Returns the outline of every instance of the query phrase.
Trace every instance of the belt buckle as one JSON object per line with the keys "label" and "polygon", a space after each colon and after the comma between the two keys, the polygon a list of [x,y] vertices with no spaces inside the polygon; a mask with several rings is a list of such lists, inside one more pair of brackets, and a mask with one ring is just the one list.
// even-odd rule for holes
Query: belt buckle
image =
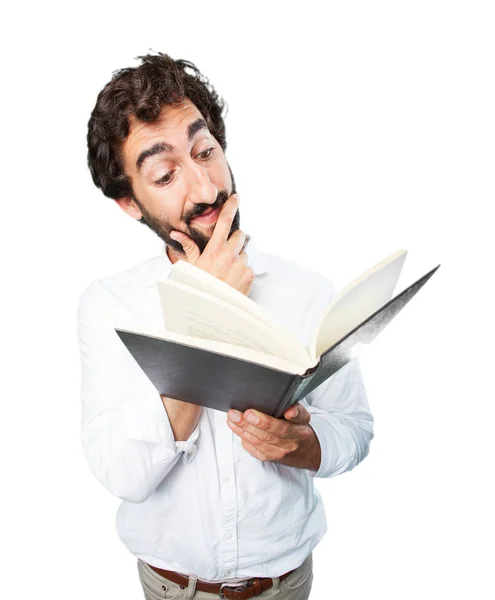
{"label": "belt buckle", "polygon": [[223,589],[227,587],[228,588],[232,588],[234,592],[235,591],[240,591],[250,586],[251,584],[252,579],[250,579],[243,583],[241,582],[237,584],[235,583],[222,583],[220,586],[220,598],[224,599],[226,598],[223,592]]}

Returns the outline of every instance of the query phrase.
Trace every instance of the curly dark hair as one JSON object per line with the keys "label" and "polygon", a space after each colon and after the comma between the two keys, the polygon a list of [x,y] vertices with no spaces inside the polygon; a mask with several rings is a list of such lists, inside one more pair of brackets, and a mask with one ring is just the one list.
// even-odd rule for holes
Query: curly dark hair
{"label": "curly dark hair", "polygon": [[123,143],[129,133],[131,115],[144,122],[152,122],[158,118],[164,105],[179,104],[187,98],[196,106],[203,116],[210,131],[225,152],[226,148],[226,136],[224,120],[222,114],[227,104],[218,96],[206,77],[204,77],[193,63],[185,60],[174,60],[168,55],[159,52],[138,57],[142,62],[139,66],[121,69],[113,72],[112,78],[98,94],[97,101],[89,119],[87,138],[88,152],[87,159],[93,182],[108,198],[115,199],[127,196],[135,199],[131,181],[124,171],[121,149]]}

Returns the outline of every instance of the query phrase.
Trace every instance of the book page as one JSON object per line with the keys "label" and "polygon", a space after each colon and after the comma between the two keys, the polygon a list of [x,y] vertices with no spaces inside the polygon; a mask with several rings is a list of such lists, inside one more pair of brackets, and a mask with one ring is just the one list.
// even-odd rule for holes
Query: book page
{"label": "book page", "polygon": [[391,299],[405,259],[407,254],[407,250],[399,250],[380,262],[347,285],[334,296],[322,315],[314,331],[311,343],[308,349],[311,356],[315,358],[319,356]]}
{"label": "book page", "polygon": [[167,281],[172,280],[202,291],[230,303],[261,321],[295,345],[299,345],[300,343],[296,336],[274,318],[269,312],[249,298],[228,284],[220,280],[208,273],[183,260],[178,260],[171,268],[170,274]]}
{"label": "book page", "polygon": [[223,300],[199,290],[172,280],[159,281],[158,285],[166,329],[170,331],[195,338],[217,341],[239,346],[294,362],[306,368],[310,365],[307,351],[299,342],[295,343],[290,336],[285,336],[274,330],[254,316]]}

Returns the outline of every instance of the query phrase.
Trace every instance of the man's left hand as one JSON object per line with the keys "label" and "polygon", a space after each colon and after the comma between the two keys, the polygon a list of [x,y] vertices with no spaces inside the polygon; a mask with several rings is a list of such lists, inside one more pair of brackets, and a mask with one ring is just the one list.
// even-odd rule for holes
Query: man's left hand
{"label": "man's left hand", "polygon": [[[243,448],[254,457],[262,461],[277,461],[288,465],[317,471],[319,467],[321,456],[319,443],[315,433],[309,424],[311,416],[303,405],[296,403],[285,412],[283,418],[276,418],[256,410],[249,409],[243,413],[233,410],[229,410],[227,423],[231,430],[240,437]],[[236,414],[240,420],[234,421]]]}

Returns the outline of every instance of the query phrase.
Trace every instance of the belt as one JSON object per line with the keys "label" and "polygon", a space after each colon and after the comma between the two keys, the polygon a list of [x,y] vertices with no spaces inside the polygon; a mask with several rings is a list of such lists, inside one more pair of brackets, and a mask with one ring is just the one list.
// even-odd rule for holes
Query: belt
{"label": "belt", "polygon": [[[247,600],[262,593],[273,586],[273,578],[263,578],[255,577],[244,582],[234,583],[208,583],[198,580],[196,583],[196,590],[214,594],[218,594],[220,598],[236,600]],[[185,576],[173,571],[170,571],[149,565],[151,569],[163,577],[185,588],[188,587],[189,577]],[[281,580],[285,579],[293,570],[292,570],[278,577]]]}

